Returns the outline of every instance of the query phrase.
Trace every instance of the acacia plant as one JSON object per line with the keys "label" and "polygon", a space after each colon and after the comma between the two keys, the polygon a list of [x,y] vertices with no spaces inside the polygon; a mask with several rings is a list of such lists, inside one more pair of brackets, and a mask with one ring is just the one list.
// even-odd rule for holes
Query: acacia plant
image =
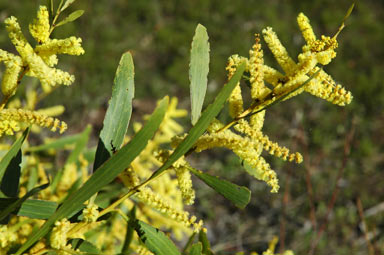
{"label": "acacia plant", "polygon": [[[248,204],[251,194],[249,189],[196,169],[188,161],[188,155],[217,147],[224,147],[234,152],[241,160],[246,171],[257,179],[266,183],[274,193],[280,191],[277,174],[261,155],[263,150],[281,159],[298,163],[303,161],[302,155],[271,141],[262,129],[267,109],[305,91],[342,107],[352,101],[351,93],[338,84],[322,69],[336,56],[337,38],[345,21],[334,36],[316,36],[306,16],[301,12],[296,20],[306,42],[296,60],[291,58],[271,27],[262,30],[263,39],[284,72],[274,69],[264,63],[260,37],[257,33],[248,57],[234,55],[228,58],[228,83],[223,86],[213,102],[203,111],[209,64],[209,46],[207,30],[198,24],[192,42],[189,74],[191,95],[191,127],[188,131],[176,121],[189,113],[177,107],[177,99],[166,97],[160,100],[152,114],[144,117],[144,124],[133,122],[134,135],[127,135],[127,129],[130,123],[134,93],[134,68],[132,56],[129,52],[123,54],[116,72],[111,99],[106,113],[97,148],[87,148],[91,127],[86,127],[82,133],[55,139],[47,139],[40,145],[30,146],[27,137],[30,132],[42,132],[42,128],[59,129],[62,134],[68,125],[55,117],[65,111],[61,105],[37,110],[40,101],[59,85],[73,84],[74,76],[57,68],[59,54],[82,55],[81,38],[51,39],[53,30],[80,17],[83,11],[75,11],[60,21],[60,16],[74,0],[62,0],[56,8],[51,0],[48,6],[40,6],[36,19],[28,26],[35,43],[28,43],[16,18],[12,16],[3,21],[17,55],[0,49],[0,60],[6,68],[2,74],[2,100],[0,108],[0,129],[2,156],[0,163],[1,196],[0,201],[0,254],[212,254],[203,221],[185,210],[184,206],[194,204],[195,195],[190,175],[194,175],[238,207],[243,208]],[[69,155],[62,167],[52,164],[54,157],[61,150],[69,151]],[[216,119],[228,100],[230,123],[224,123]],[[174,239],[190,239],[182,250],[175,245],[169,235]],[[273,239],[265,254],[273,254],[278,239]],[[36,77],[39,82],[22,84],[24,76]],[[242,96],[245,92],[250,94],[252,101],[247,107]],[[12,146],[7,144],[15,137]],[[286,250],[285,255],[294,253]]]}

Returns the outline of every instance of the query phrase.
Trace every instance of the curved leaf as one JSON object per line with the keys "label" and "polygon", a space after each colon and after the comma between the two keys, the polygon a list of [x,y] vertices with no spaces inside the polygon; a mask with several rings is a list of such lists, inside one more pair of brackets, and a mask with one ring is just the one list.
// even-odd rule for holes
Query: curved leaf
{"label": "curved leaf", "polygon": [[206,28],[199,23],[196,28],[192,43],[191,52],[191,56],[189,73],[190,85],[191,107],[191,121],[193,126],[196,123],[200,116],[203,105],[206,92],[207,88],[207,77],[209,70],[209,47],[208,36]]}
{"label": "curved leaf", "polygon": [[122,55],[116,73],[112,90],[112,95],[104,120],[102,129],[99,138],[94,165],[94,169],[96,169],[110,157],[114,152],[116,150],[120,149],[130,121],[132,110],[132,102],[134,95],[134,68],[132,56],[128,51]]}
{"label": "curved leaf", "polygon": [[188,168],[192,173],[209,186],[229,200],[236,206],[242,209],[246,207],[250,200],[251,195],[251,191],[247,188],[243,186],[239,186],[235,184],[230,182],[208,174],[198,170],[192,168]]}
{"label": "curved leaf", "polygon": [[178,159],[190,150],[195,143],[198,138],[203,134],[208,127],[212,121],[218,114],[222,108],[225,102],[230,95],[232,91],[240,80],[242,76],[245,69],[245,62],[239,65],[237,70],[231,79],[221,90],[215,99],[213,103],[208,106],[201,116],[196,124],[190,130],[188,134],[185,139],[181,142],[170,156],[166,162],[155,172],[152,175],[149,179],[140,185],[142,186],[146,184],[154,178],[159,175],[167,169]]}
{"label": "curved leaf", "polygon": [[83,186],[68,197],[59,208],[45,223],[39,230],[30,236],[30,237],[16,253],[20,255],[33,244],[48,233],[52,226],[56,221],[66,217],[77,211],[82,207],[84,202],[97,192],[101,190],[104,186],[108,184],[118,176],[140,153],[146,146],[148,142],[153,136],[158,129],[164,117],[168,104],[169,99],[166,96],[160,103],[145,125],[133,138],[133,139],[116,153],[112,155],[112,157],[99,167]]}
{"label": "curved leaf", "polygon": [[150,251],[157,255],[177,255],[181,254],[173,242],[161,231],[141,221],[136,220],[135,229],[140,239]]}

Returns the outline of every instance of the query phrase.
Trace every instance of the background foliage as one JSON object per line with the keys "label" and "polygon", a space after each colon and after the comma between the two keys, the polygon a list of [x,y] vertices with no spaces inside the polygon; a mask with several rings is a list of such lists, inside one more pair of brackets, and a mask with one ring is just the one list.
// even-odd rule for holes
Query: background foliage
{"label": "background foliage", "polygon": [[[274,234],[280,236],[280,246],[294,250],[298,254],[307,254],[312,241],[326,222],[316,254],[367,254],[369,245],[378,253],[384,251],[384,200],[382,190],[384,183],[384,139],[381,134],[384,127],[384,86],[381,74],[384,67],[384,15],[384,1],[357,1],[355,9],[339,39],[338,57],[325,69],[355,95],[352,104],[340,109],[313,97],[299,97],[295,100],[284,102],[284,106],[272,107],[266,117],[265,130],[268,135],[279,143],[303,152],[305,159],[302,165],[289,164],[272,157],[267,159],[278,172],[282,188],[279,194],[270,194],[264,183],[254,181],[238,168],[240,164],[228,151],[218,150],[200,155],[194,164],[197,168],[208,169],[211,174],[220,173],[251,189],[253,194],[251,202],[244,211],[237,209],[226,200],[196,181],[198,202],[194,208],[206,221],[213,250],[225,254],[240,250],[263,251]],[[296,21],[297,14],[302,11],[308,16],[317,34],[334,34],[351,2],[323,0],[309,1],[248,1],[244,0],[236,1],[223,0],[169,1],[79,0],[71,8],[85,10],[85,14],[76,22],[57,29],[54,37],[64,37],[75,34],[82,38],[85,55],[77,58],[62,58],[66,68],[76,75],[76,83],[70,88],[57,90],[44,102],[47,106],[62,101],[67,109],[63,119],[69,123],[68,133],[76,133],[90,123],[94,126],[94,131],[101,128],[117,64],[122,53],[128,49],[132,52],[135,63],[136,94],[132,118],[141,118],[141,114],[151,112],[154,108],[156,100],[167,94],[179,96],[182,106],[189,109],[189,90],[188,69],[190,44],[196,26],[199,22],[207,28],[211,51],[209,81],[206,102],[210,102],[226,79],[225,67],[228,56],[234,53],[246,55],[253,42],[253,33],[260,33],[265,26],[272,26],[291,55],[297,55],[303,42]],[[0,19],[16,14],[25,29],[39,5],[46,1],[10,1],[0,0]],[[0,36],[0,48],[14,52],[6,33],[2,32]],[[361,201],[367,229],[361,228],[362,218],[359,213],[357,201]],[[277,67],[265,46],[266,64]],[[327,208],[335,192],[337,196],[332,212],[327,213]],[[371,237],[366,242],[365,234]]]}

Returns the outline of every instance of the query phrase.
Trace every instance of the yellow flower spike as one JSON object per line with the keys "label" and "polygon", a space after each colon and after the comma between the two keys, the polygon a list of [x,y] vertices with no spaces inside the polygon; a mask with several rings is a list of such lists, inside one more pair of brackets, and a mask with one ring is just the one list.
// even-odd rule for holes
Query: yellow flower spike
{"label": "yellow flower spike", "polygon": [[316,42],[316,37],[312,28],[309,21],[308,17],[306,16],[302,13],[300,13],[297,18],[297,22],[304,38],[308,45],[312,44],[315,40]]}
{"label": "yellow flower spike", "polygon": [[184,203],[188,205],[192,205],[194,202],[195,196],[195,192],[192,186],[191,174],[190,173],[187,167],[186,167],[180,166],[182,167],[175,168],[175,170],[178,182],[179,187],[182,194],[183,199]]}
{"label": "yellow flower spike", "polygon": [[52,131],[56,131],[57,128],[59,128],[61,134],[65,131],[67,127],[66,123],[55,118],[44,115],[39,113],[35,111],[32,111],[20,109],[4,109],[0,111],[0,123],[1,123],[5,121],[11,121],[22,122],[30,124],[35,124],[42,127],[47,127],[51,128]]}
{"label": "yellow flower spike", "polygon": [[140,189],[140,192],[136,193],[136,196],[143,202],[154,208],[162,213],[167,215],[174,220],[179,222],[188,227],[192,225],[195,231],[197,231],[201,228],[200,223],[195,223],[195,217],[189,218],[189,213],[175,208],[171,205],[169,201],[165,200],[165,198],[154,192],[148,187],[143,187],[145,188]]}
{"label": "yellow flower spike", "polygon": [[50,245],[51,247],[56,249],[71,248],[71,245],[66,245],[67,241],[68,233],[70,229],[71,228],[70,223],[67,219],[63,219],[55,222],[55,226],[52,230],[50,237]]}
{"label": "yellow flower spike", "polygon": [[71,36],[71,37],[64,39],[51,39],[49,40],[45,43],[41,45],[36,46],[35,51],[39,56],[50,56],[56,54],[60,54],[79,55],[84,54],[84,50],[81,46],[82,39]]}
{"label": "yellow flower spike", "polygon": [[[321,69],[314,82],[309,84],[311,85],[307,87],[306,90],[313,95],[326,100],[334,104],[341,106],[351,103],[353,97],[351,93],[344,88],[339,84],[334,81],[331,76],[322,70]],[[313,70],[318,72],[318,69]]]}
{"label": "yellow flower spike", "polygon": [[40,114],[50,116],[52,117],[61,115],[65,111],[65,107],[61,105],[58,105],[54,106],[42,109],[37,110],[36,112]]}
{"label": "yellow flower spike", "polygon": [[255,128],[243,119],[238,122],[238,123],[235,127],[236,130],[244,134],[245,134],[253,140],[255,144],[262,144],[264,149],[270,153],[270,154],[283,159],[283,160],[294,161],[297,163],[302,163],[302,158],[301,154],[297,152],[292,154],[290,153],[289,149],[285,147],[281,147],[278,143],[270,141],[267,135],[265,135],[259,130]]}
{"label": "yellow flower spike", "polygon": [[271,27],[267,27],[267,28],[262,30],[263,35],[264,39],[274,56],[277,61],[287,75],[290,75],[295,72],[296,64],[290,56],[285,48],[281,43],[276,34],[272,29]]}
{"label": "yellow flower spike", "polygon": [[0,252],[2,252],[2,251],[6,252],[9,247],[10,249],[10,245],[11,243],[16,241],[17,239],[17,235],[13,231],[9,230],[7,226],[6,225],[2,225],[1,227],[0,225]]}
{"label": "yellow flower spike", "polygon": [[36,41],[40,44],[45,43],[49,38],[50,34],[49,13],[46,6],[40,6],[40,7],[37,13],[37,18],[29,25],[29,29],[31,34]]}
{"label": "yellow flower spike", "polygon": [[[233,90],[228,100],[229,104],[229,113],[232,118],[236,117],[238,115],[244,111],[243,106],[243,102],[241,94],[240,81]],[[239,57],[238,55],[234,55],[230,57],[229,56],[228,63],[226,69],[228,72],[228,80],[232,78],[232,77],[236,71],[238,65],[243,61],[247,61],[247,59],[243,57]]]}
{"label": "yellow flower spike", "polygon": [[42,59],[49,67],[53,67],[58,64],[58,60],[57,55],[39,55]]}
{"label": "yellow flower spike", "polygon": [[43,60],[42,58],[35,53],[31,45],[27,41],[22,33],[20,26],[17,21],[17,19],[12,16],[4,21],[10,38],[16,49],[19,53],[23,61],[24,65],[27,65],[28,70],[27,75],[38,78],[42,84],[53,86],[60,84],[68,85],[72,84],[74,80],[74,76],[68,73],[61,70],[49,67]]}
{"label": "yellow flower spike", "polygon": [[255,34],[255,43],[249,53],[248,69],[250,74],[251,92],[251,97],[254,99],[258,99],[262,98],[272,90],[266,87],[264,83],[264,79],[263,64],[264,64],[263,53],[260,42],[259,34]]}
{"label": "yellow flower spike", "polygon": [[5,121],[0,121],[0,138],[4,133],[7,135],[14,135],[14,132],[16,132],[20,131],[20,128],[19,123],[13,120],[3,120]]}
{"label": "yellow flower spike", "polygon": [[2,92],[5,97],[9,97],[13,95],[15,92],[18,85],[19,79],[19,75],[22,70],[22,61],[20,57],[10,53],[4,51],[0,49],[0,61],[4,61],[5,66],[6,68],[2,78],[2,82],[1,87]]}

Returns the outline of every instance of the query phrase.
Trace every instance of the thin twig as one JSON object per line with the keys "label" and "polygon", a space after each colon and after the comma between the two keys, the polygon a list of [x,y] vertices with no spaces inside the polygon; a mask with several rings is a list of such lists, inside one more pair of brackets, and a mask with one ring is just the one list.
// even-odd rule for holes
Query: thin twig
{"label": "thin twig", "polygon": [[362,226],[362,232],[364,233],[364,237],[367,243],[368,250],[368,254],[370,255],[374,255],[375,253],[374,247],[373,246],[368,235],[368,231],[367,226],[365,220],[362,203],[359,197],[358,196],[356,203],[360,219]]}

